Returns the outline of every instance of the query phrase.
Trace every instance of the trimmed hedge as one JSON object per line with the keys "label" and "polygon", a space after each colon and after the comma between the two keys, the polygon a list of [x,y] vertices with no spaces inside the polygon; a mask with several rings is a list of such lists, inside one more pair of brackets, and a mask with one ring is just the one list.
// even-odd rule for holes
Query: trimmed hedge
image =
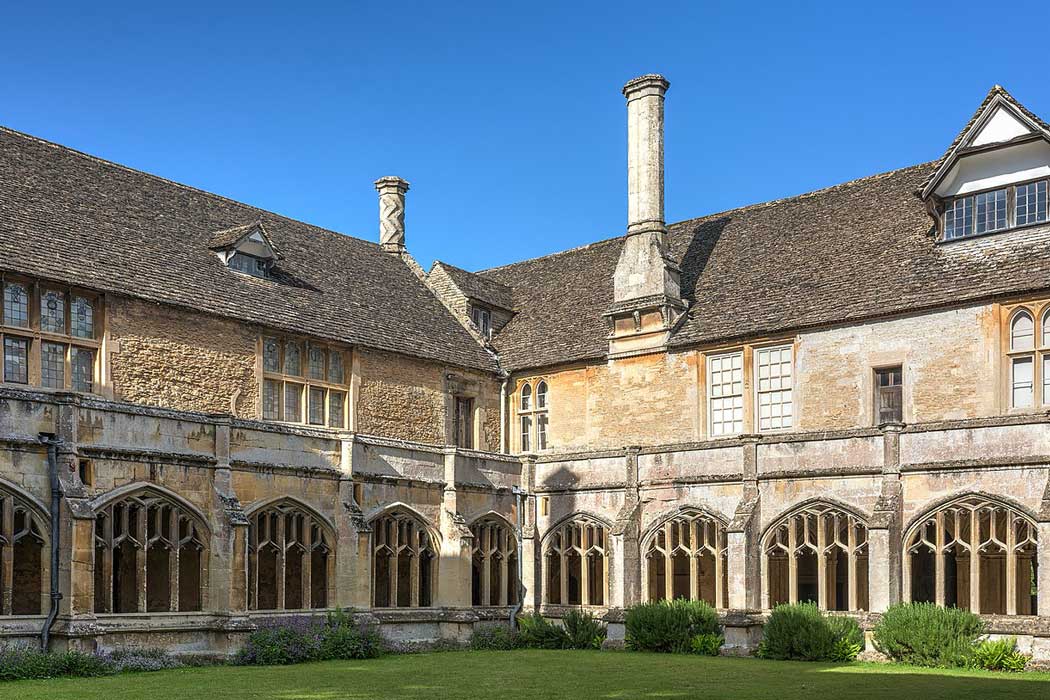
{"label": "trimmed hedge", "polygon": [[874,644],[879,651],[895,661],[926,667],[967,667],[973,664],[975,649],[978,639],[987,631],[983,622],[976,614],[956,608],[944,608],[931,603],[902,603],[890,607],[883,615],[873,631]]}
{"label": "trimmed hedge", "polygon": [[851,618],[824,615],[814,603],[780,604],[772,612],[763,629],[763,639],[758,648],[758,656],[768,659],[814,661],[853,661],[863,648],[863,634],[857,622]]}
{"label": "trimmed hedge", "polygon": [[[710,653],[716,639],[720,648],[722,641],[722,631],[716,611],[705,602],[677,599],[672,601],[657,601],[634,606],[627,611],[625,622],[626,646],[630,650],[671,653]],[[697,641],[698,636],[705,638]]]}

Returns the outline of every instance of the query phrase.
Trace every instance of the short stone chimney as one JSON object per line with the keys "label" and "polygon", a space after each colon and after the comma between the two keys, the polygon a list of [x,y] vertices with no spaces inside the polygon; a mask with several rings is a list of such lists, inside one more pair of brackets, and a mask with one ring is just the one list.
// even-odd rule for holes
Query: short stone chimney
{"label": "short stone chimney", "polygon": [[390,176],[386,176],[375,181],[375,187],[379,194],[380,245],[388,252],[399,254],[405,251],[405,195],[409,188],[409,183],[401,178]]}
{"label": "short stone chimney", "polygon": [[672,325],[685,307],[680,295],[680,270],[668,252],[664,210],[664,150],[663,146],[664,96],[670,84],[662,75],[649,74],[631,80],[623,88],[628,114],[628,223],[626,235],[614,278],[614,305],[606,314],[611,324],[610,355],[630,355],[656,351],[664,347]]}

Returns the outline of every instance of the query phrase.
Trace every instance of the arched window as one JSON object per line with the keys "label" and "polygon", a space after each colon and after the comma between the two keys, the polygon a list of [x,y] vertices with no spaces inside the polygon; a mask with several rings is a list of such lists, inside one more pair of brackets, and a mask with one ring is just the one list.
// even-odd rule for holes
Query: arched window
{"label": "arched window", "polygon": [[905,538],[905,599],[967,609],[977,613],[1016,615],[1034,615],[1037,610],[1037,528],[1032,520],[1012,507],[981,496],[967,496],[943,505],[924,517],[911,528]]}
{"label": "arched window", "polygon": [[868,535],[866,525],[857,517],[833,506],[822,504],[813,504],[781,519],[767,534],[763,545],[767,602],[770,608],[782,603],[813,601],[822,609],[837,610],[866,610],[868,606]]}
{"label": "arched window", "polygon": [[650,535],[644,548],[647,573],[649,600],[685,598],[692,600],[702,600],[717,608],[725,608],[728,597],[728,579],[726,563],[726,528],[720,521],[704,513],[692,512],[678,515],[665,521]]}
{"label": "arched window", "polygon": [[373,551],[373,607],[429,607],[433,605],[437,563],[437,545],[426,526],[411,514],[396,511],[382,516],[372,523]]}
{"label": "arched window", "polygon": [[525,382],[520,389],[519,412],[519,431],[521,452],[528,452],[547,449],[548,443],[548,424],[549,394],[548,385],[545,380],[540,380],[536,385],[534,396],[532,381]]}
{"label": "arched window", "polygon": [[1025,310],[1016,314],[1011,323],[1010,330],[1010,349],[1013,351],[1019,351],[1032,350],[1034,346],[1034,325],[1032,315]]}
{"label": "arched window", "polygon": [[258,510],[250,516],[248,538],[249,610],[290,610],[328,607],[330,583],[333,575],[332,536],[326,524],[309,511],[293,501],[281,501]]}
{"label": "arched window", "polygon": [[201,610],[207,536],[203,526],[189,510],[165,495],[147,489],[112,502],[96,514],[94,531],[95,577],[94,612],[136,613]]}
{"label": "arched window", "polygon": [[494,517],[488,517],[470,527],[473,537],[472,560],[472,605],[477,606],[503,606],[517,604],[519,591],[518,574],[517,539],[510,526],[504,520]]}
{"label": "arched window", "polygon": [[[1029,408],[1035,404],[1035,331],[1032,313],[1026,310],[1016,312],[1010,323],[1009,363],[1010,408]],[[1045,395],[1042,400],[1046,401]]]}
{"label": "arched window", "polygon": [[555,605],[605,605],[607,597],[609,560],[608,553],[608,528],[590,518],[580,516],[561,525],[547,537],[544,548],[544,566],[545,572],[544,603]]}
{"label": "arched window", "polygon": [[47,530],[43,521],[26,501],[13,493],[0,488],[0,615],[40,615],[43,609],[42,600],[48,594],[49,564],[45,552]]}

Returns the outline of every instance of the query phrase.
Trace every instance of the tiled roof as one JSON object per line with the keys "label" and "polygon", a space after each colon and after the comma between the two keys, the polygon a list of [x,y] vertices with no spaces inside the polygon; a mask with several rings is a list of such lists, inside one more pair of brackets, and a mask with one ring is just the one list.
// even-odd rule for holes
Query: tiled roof
{"label": "tiled roof", "polygon": [[[471,368],[493,369],[493,360],[399,258],[383,251],[377,244],[335,233],[89,156],[0,127],[0,270],[12,271],[226,316],[269,327],[428,358]],[[273,270],[273,279],[261,279],[227,270],[211,250],[216,233],[249,225],[260,221],[283,259]]]}
{"label": "tiled roof", "polygon": [[[935,164],[927,163],[846,183],[820,191],[681,222],[669,227],[671,252],[682,269],[682,291],[691,306],[671,339],[672,346],[702,345],[972,301],[998,295],[1050,288],[1050,227],[1038,227],[945,244],[935,243],[931,220],[915,194]],[[494,340],[504,368],[515,370],[604,357],[609,329],[601,315],[613,304],[613,275],[624,239],[616,238],[573,250],[478,273],[513,287],[516,315]]]}
{"label": "tiled roof", "polygon": [[512,292],[510,287],[495,280],[464,270],[441,261],[436,261],[434,265],[439,266],[445,271],[459,289],[466,296],[502,309],[509,310],[513,308]]}

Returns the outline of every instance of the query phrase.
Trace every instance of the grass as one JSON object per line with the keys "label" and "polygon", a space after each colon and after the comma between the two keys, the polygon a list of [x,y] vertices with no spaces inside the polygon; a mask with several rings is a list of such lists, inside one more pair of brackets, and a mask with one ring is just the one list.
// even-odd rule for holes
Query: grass
{"label": "grass", "polygon": [[360,662],[332,662],[268,668],[218,667],[133,674],[95,679],[70,679],[0,683],[0,697],[21,700],[118,700],[178,698],[304,700],[411,698],[429,699],[534,698],[711,698],[795,700],[830,700],[835,698],[940,699],[1050,698],[1050,673],[998,674],[977,671],[931,670],[892,665],[858,664],[844,665],[596,651],[516,651],[512,652],[461,652],[392,656]]}

